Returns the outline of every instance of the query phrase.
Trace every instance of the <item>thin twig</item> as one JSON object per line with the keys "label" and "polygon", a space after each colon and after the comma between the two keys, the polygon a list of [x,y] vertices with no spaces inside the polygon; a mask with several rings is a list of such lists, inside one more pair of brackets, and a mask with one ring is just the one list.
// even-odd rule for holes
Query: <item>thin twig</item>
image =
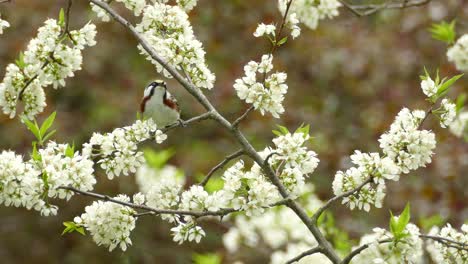
{"label": "thin twig", "polygon": [[183,121],[182,123],[178,122],[177,122],[162,129],[160,129],[164,132],[167,132],[175,128],[183,125],[187,125],[192,123],[199,122],[205,120],[210,119],[212,115],[212,112],[207,112],[197,116],[196,116],[188,120]]}
{"label": "thin twig", "polygon": [[468,244],[448,239],[443,237],[430,235],[420,235],[421,238],[426,239],[430,239],[446,245],[446,246],[456,248],[456,249],[468,251]]}
{"label": "thin twig", "polygon": [[240,117],[235,120],[232,124],[233,127],[237,127],[248,115],[250,112],[254,110],[254,106],[252,106],[248,108]]}
{"label": "thin twig", "polygon": [[369,177],[357,187],[342,194],[337,196],[335,196],[329,200],[321,207],[316,211],[312,217],[313,221],[316,223],[321,214],[326,210],[336,201],[343,198],[359,193],[362,188],[373,181],[373,177]]}
{"label": "thin twig", "polygon": [[[362,245],[355,249],[349,254],[341,261],[341,264],[348,264],[353,258],[359,254],[364,250],[368,248],[371,245],[375,243],[369,243],[367,244]],[[388,243],[394,241],[391,239],[385,239],[377,242],[379,244]]]}
{"label": "thin twig", "polygon": [[306,251],[295,257],[287,261],[286,264],[291,264],[300,260],[305,257],[313,254],[322,252],[323,250],[323,248],[319,246],[316,247]]}
{"label": "thin twig", "polygon": [[354,5],[350,4],[345,0],[339,0],[347,9],[353,13],[358,16],[365,16],[373,14],[381,10],[386,9],[403,9],[427,4],[432,0],[424,0],[418,1],[420,0],[413,1],[405,0],[402,2],[398,2],[388,1],[384,3],[380,4],[372,4]]}
{"label": "thin twig", "polygon": [[[26,89],[30,86],[32,82],[38,78],[39,74],[37,74],[30,79],[29,79],[21,90],[18,95],[18,100],[21,101],[23,100],[23,96]],[[48,59],[41,67],[40,69],[42,70],[49,65],[50,61]]]}
{"label": "thin twig", "polygon": [[134,204],[134,203],[125,202],[112,198],[109,196],[92,192],[84,191],[78,189],[73,187],[63,186],[58,189],[68,190],[81,195],[92,197],[97,199],[106,201],[111,202],[136,209],[144,210],[148,212],[152,212],[154,214],[158,214],[181,215],[186,215],[195,217],[214,216],[222,216],[238,211],[238,210],[230,208],[226,209],[221,209],[217,211],[207,211],[199,212],[180,210],[162,209],[158,209],[150,207],[143,205]]}
{"label": "thin twig", "polygon": [[237,151],[232,154],[227,156],[224,160],[214,167],[213,167],[205,177],[199,184],[201,186],[205,186],[208,182],[213,174],[218,170],[221,169],[232,160],[243,155],[244,154],[244,150],[242,149]]}

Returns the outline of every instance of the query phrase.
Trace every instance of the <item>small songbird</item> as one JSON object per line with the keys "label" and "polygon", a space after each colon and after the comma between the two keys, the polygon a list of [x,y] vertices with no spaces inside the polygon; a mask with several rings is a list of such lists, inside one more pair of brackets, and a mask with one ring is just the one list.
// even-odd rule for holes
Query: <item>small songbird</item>
{"label": "small songbird", "polygon": [[144,95],[140,105],[140,111],[143,115],[144,118],[151,118],[154,120],[158,127],[162,128],[173,124],[179,122],[182,124],[180,117],[180,109],[176,99],[171,95],[167,89],[166,83],[161,80],[156,80],[145,88]]}

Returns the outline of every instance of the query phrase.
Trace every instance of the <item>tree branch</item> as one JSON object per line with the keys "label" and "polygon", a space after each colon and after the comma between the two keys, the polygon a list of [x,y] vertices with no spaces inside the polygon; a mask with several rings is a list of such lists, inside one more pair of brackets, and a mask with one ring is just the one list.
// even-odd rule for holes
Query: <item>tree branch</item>
{"label": "tree branch", "polygon": [[[360,246],[352,251],[352,252],[345,257],[341,263],[342,264],[348,264],[355,256],[359,255],[362,251],[366,249],[371,245],[374,243],[369,243]],[[390,239],[384,239],[386,240],[381,240],[376,243],[378,243],[380,244],[392,242],[394,240]]]}
{"label": "tree branch", "polygon": [[334,197],[329,200],[321,207],[316,211],[312,217],[312,218],[315,224],[317,221],[321,214],[326,210],[336,201],[340,199],[345,198],[358,193],[364,186],[372,182],[373,178],[374,177],[369,177],[357,187],[342,194]]}
{"label": "tree branch", "polygon": [[250,106],[240,117],[235,120],[232,124],[233,127],[236,127],[247,117],[250,112],[254,110],[254,106]]}
{"label": "tree branch", "polygon": [[291,264],[298,261],[307,256],[317,253],[320,253],[324,250],[319,246],[316,247],[306,251],[295,257],[286,262],[286,264]]}
{"label": "tree branch", "polygon": [[228,156],[220,163],[211,169],[207,175],[205,177],[199,184],[201,186],[205,186],[208,182],[213,174],[218,170],[221,169],[232,160],[243,155],[244,155],[244,150],[241,149]]}
{"label": "tree branch", "polygon": [[358,16],[365,16],[373,14],[381,10],[386,9],[403,9],[411,7],[420,6],[427,4],[432,0],[417,0],[411,1],[407,0],[394,2],[395,1],[388,1],[381,4],[370,4],[354,5],[350,4],[345,0],[339,0],[347,9],[353,13]]}
{"label": "tree branch", "polygon": [[183,125],[187,125],[192,123],[199,122],[205,120],[210,119],[212,115],[212,112],[207,112],[200,115],[193,117],[188,120],[183,121],[183,123],[180,123],[178,122],[168,126],[160,130],[163,131],[165,133],[175,128],[179,127]]}
{"label": "tree branch", "polygon": [[448,239],[443,237],[430,235],[420,235],[419,237],[423,238],[424,239],[430,239],[436,241],[445,245],[449,247],[452,247],[457,249],[462,250],[468,251],[468,244]]}

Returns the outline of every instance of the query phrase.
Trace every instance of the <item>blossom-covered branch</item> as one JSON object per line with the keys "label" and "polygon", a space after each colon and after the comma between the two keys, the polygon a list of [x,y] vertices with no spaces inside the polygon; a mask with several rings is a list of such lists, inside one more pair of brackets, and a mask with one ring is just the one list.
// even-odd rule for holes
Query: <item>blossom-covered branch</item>
{"label": "blossom-covered branch", "polygon": [[373,14],[381,10],[386,9],[401,9],[418,6],[421,6],[429,3],[432,0],[406,0],[398,1],[388,0],[381,4],[364,4],[354,5],[349,3],[348,0],[339,0],[340,3],[353,13],[358,16],[365,16]]}

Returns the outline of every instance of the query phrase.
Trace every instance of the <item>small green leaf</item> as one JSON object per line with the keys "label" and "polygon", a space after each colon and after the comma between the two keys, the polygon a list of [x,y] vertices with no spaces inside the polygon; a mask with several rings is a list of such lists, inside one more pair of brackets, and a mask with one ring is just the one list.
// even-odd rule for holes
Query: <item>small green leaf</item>
{"label": "small green leaf", "polygon": [[272,133],[277,136],[282,136],[282,133],[280,131],[276,130],[272,130]]}
{"label": "small green leaf", "polygon": [[464,106],[465,102],[467,98],[467,96],[464,92],[463,94],[461,94],[457,97],[456,102],[456,110],[458,114]]}
{"label": "small green leaf", "polygon": [[390,219],[389,226],[391,233],[395,236],[397,236],[397,222],[392,212],[390,210]]}
{"label": "small green leaf", "polygon": [[214,192],[222,189],[224,185],[224,181],[221,178],[217,177],[211,177],[209,181],[207,183],[205,187],[205,188],[208,193],[214,193]]}
{"label": "small green leaf", "polygon": [[277,125],[278,128],[282,135],[288,134],[289,132],[289,131],[286,127],[279,125]]}
{"label": "small green leaf", "polygon": [[454,43],[456,37],[455,26],[455,20],[451,21],[453,22],[448,23],[444,21],[440,23],[434,23],[429,30],[432,34],[432,38],[442,41],[448,44],[450,44]]}
{"label": "small green leaf", "polygon": [[209,253],[201,254],[195,253],[192,255],[192,259],[194,264],[221,264],[222,262],[221,256],[218,254],[213,253]]}
{"label": "small green leaf", "polygon": [[143,151],[147,164],[152,167],[158,169],[162,168],[167,162],[175,153],[176,152],[172,149],[168,149],[157,152],[151,149],[144,149]]}
{"label": "small green leaf", "polygon": [[41,156],[37,150],[37,142],[35,141],[31,144],[33,145],[33,149],[32,154],[31,156],[34,161],[41,161]]}
{"label": "small green leaf", "polygon": [[34,123],[26,118],[27,117],[23,117],[22,120],[27,127],[33,134],[40,143],[42,140],[39,127],[38,127],[37,123],[34,122]]}
{"label": "small green leaf", "polygon": [[53,124],[56,117],[56,112],[54,111],[43,123],[40,128],[40,133],[41,135],[45,135],[48,130]]}
{"label": "small green leaf", "polygon": [[440,215],[433,215],[433,216],[422,218],[420,219],[419,223],[423,230],[429,231],[433,226],[441,226],[445,223],[445,219]]}
{"label": "small green leaf", "polygon": [[85,232],[83,227],[82,226],[78,226],[75,222],[69,221],[65,222],[63,222],[63,224],[65,227],[61,235],[63,235],[67,233],[71,233],[76,231],[77,232],[83,235],[85,235]]}
{"label": "small green leaf", "polygon": [[43,137],[42,141],[45,142],[56,133],[56,130],[53,130],[51,131],[46,135]]}
{"label": "small green leaf", "polygon": [[68,145],[67,146],[65,153],[65,156],[68,157],[72,158],[74,156],[75,150],[74,150],[75,148],[74,143],[72,146]]}
{"label": "small green leaf", "polygon": [[463,74],[461,74],[453,77],[446,81],[442,81],[442,83],[438,88],[437,95],[439,98],[447,93],[449,89],[457,80],[463,76]]}
{"label": "small green leaf", "polygon": [[65,24],[65,13],[63,8],[60,9],[59,18],[59,24],[60,26],[64,26]]}
{"label": "small green leaf", "polygon": [[401,215],[399,217],[397,226],[398,230],[397,232],[401,234],[403,232],[410,220],[410,205],[408,202],[407,204]]}
{"label": "small green leaf", "polygon": [[278,41],[277,46],[280,46],[286,43],[288,39],[288,37],[286,36],[284,37],[280,40]]}

